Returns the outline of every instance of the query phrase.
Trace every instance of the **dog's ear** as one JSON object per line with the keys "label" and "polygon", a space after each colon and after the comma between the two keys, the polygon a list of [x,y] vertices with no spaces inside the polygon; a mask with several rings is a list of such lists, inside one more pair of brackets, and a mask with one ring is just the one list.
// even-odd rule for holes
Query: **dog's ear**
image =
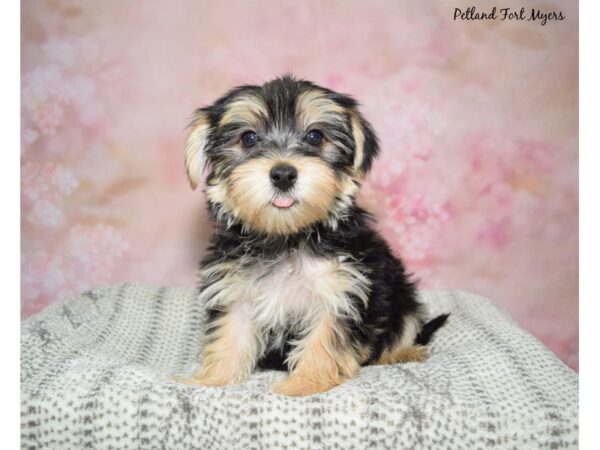
{"label": "dog's ear", "polygon": [[370,124],[364,119],[357,109],[353,108],[350,113],[351,128],[354,140],[355,147],[354,162],[354,171],[359,178],[363,178],[370,170],[374,159],[379,153],[379,144],[378,139]]}
{"label": "dog's ear", "polygon": [[206,164],[204,155],[211,127],[209,114],[207,108],[203,108],[197,110],[194,114],[193,118],[188,127],[188,132],[185,144],[185,164],[188,178],[190,182],[192,189],[196,189]]}

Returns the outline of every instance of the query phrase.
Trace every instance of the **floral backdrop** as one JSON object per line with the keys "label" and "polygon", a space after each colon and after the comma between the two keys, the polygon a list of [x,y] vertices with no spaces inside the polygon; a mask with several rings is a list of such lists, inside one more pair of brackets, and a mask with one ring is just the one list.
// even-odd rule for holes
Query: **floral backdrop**
{"label": "floral backdrop", "polygon": [[22,1],[22,144],[21,148],[22,244],[22,317],[27,317],[57,299],[97,286],[129,280],[191,286],[210,231],[200,192],[191,192],[185,176],[182,152],[185,127],[192,111],[239,83],[259,83],[288,71],[361,99],[364,112],[380,135],[383,152],[364,188],[360,201],[377,215],[380,230],[426,288],[455,288],[483,294],[505,308],[520,324],[541,339],[571,367],[578,368],[578,2],[525,2],[527,7],[562,11],[567,19],[557,22],[453,21],[454,7],[467,8],[468,2],[332,1],[262,1],[92,2]]}

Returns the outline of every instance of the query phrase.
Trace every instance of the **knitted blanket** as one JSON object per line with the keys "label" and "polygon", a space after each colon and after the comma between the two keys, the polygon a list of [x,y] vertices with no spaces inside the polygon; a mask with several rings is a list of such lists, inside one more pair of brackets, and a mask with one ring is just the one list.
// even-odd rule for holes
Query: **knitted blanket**
{"label": "knitted blanket", "polygon": [[355,379],[324,393],[300,399],[271,394],[270,385],[285,375],[275,371],[257,372],[244,384],[219,388],[184,385],[172,381],[171,375],[189,376],[199,364],[202,335],[203,312],[193,289],[149,286],[135,282],[94,290],[52,305],[39,314],[24,321],[21,328],[21,356],[22,448],[78,449],[82,448],[109,449],[331,449],[457,449],[498,448],[503,449],[578,448],[578,377],[536,339],[518,327],[507,315],[482,297],[455,291],[422,291],[421,296],[432,316],[451,311],[449,321],[434,337],[428,362],[364,367]]}

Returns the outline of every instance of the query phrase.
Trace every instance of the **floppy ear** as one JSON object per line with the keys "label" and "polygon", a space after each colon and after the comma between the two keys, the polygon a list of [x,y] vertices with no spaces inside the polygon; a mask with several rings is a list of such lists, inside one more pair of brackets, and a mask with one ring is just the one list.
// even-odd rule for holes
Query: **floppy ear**
{"label": "floppy ear", "polygon": [[355,145],[354,166],[354,170],[357,175],[362,178],[368,173],[372,165],[374,158],[379,154],[379,146],[378,139],[371,126],[356,109],[353,109],[350,115],[351,127]]}
{"label": "floppy ear", "polygon": [[204,153],[207,142],[210,129],[210,121],[207,109],[198,109],[195,113],[193,118],[188,128],[188,133],[185,145],[185,164],[187,173],[192,189],[196,189],[197,185],[199,184],[202,173],[205,167],[205,162]]}

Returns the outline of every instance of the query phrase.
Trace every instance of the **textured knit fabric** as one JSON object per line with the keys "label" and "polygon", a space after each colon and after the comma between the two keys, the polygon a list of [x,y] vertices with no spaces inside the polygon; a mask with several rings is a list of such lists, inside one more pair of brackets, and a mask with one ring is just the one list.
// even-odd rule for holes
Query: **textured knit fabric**
{"label": "textured knit fabric", "polygon": [[95,290],[53,305],[22,323],[21,340],[22,448],[78,449],[82,448],[109,449],[329,449],[499,449],[578,448],[578,377],[539,342],[488,301],[475,295],[454,291],[422,291],[421,296],[432,316],[450,311],[449,321],[434,337],[428,362],[364,367],[354,379],[325,393],[303,398],[290,398],[271,394],[270,385],[286,375],[275,371],[257,372],[245,383],[223,388],[188,386],[171,381],[171,375],[190,376],[200,361],[204,314],[193,289],[157,287],[134,283]]}

